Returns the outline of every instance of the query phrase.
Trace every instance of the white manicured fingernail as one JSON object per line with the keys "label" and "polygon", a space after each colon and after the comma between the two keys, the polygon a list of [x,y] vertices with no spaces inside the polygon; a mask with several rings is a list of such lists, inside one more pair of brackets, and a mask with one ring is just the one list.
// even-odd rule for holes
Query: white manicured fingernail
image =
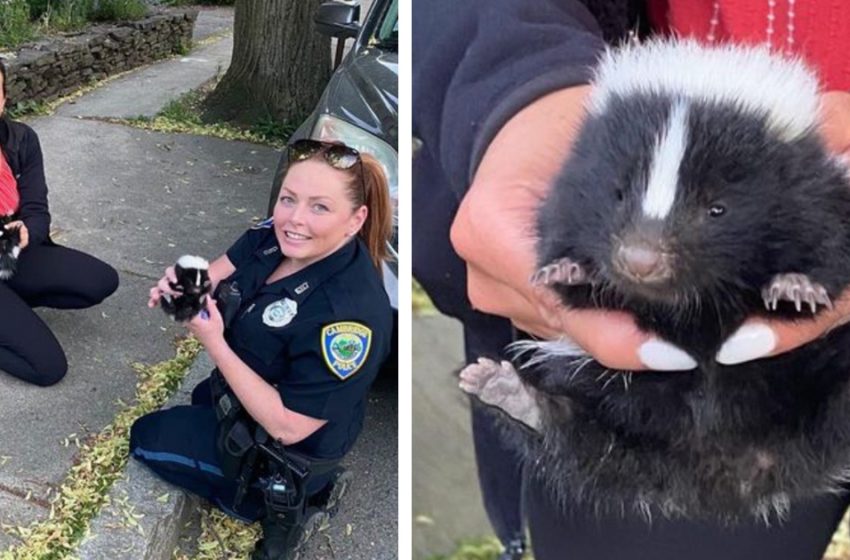
{"label": "white manicured fingernail", "polygon": [[739,328],[733,335],[728,338],[721,348],[716,357],[717,362],[726,365],[732,365],[764,357],[774,350],[776,343],[776,336],[773,330],[763,324],[748,324]]}
{"label": "white manicured fingernail", "polygon": [[675,371],[690,370],[697,367],[697,362],[691,356],[681,349],[667,342],[653,338],[641,345],[638,351],[639,358],[644,365],[651,370],[662,371]]}

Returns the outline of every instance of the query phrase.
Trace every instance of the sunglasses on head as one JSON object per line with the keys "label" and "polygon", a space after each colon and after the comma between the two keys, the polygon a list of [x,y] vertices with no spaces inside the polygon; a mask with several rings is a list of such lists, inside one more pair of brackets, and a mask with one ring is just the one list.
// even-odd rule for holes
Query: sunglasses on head
{"label": "sunglasses on head", "polygon": [[290,162],[298,162],[307,160],[321,153],[324,157],[325,161],[335,169],[346,170],[361,162],[360,155],[358,151],[343,144],[332,143],[309,139],[303,139],[295,142],[288,147],[288,158]]}

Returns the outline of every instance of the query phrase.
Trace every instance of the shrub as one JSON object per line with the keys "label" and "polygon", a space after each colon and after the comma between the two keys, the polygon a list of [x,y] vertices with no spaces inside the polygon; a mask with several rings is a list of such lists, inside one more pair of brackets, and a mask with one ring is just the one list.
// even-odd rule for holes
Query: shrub
{"label": "shrub", "polygon": [[173,6],[196,5],[207,5],[230,6],[235,5],[235,0],[164,0],[160,3],[167,5]]}
{"label": "shrub", "polygon": [[89,18],[93,21],[118,21],[135,20],[143,18],[147,13],[147,6],[140,0],[95,0],[94,4],[89,14]]}
{"label": "shrub", "polygon": [[75,30],[83,27],[86,23],[92,7],[92,0],[30,0],[30,9],[32,17],[38,19],[43,29],[66,31]]}
{"label": "shrub", "polygon": [[0,0],[0,45],[7,47],[14,47],[21,43],[31,40],[35,35],[35,31],[34,27],[30,21],[30,12],[28,4],[25,0]]}

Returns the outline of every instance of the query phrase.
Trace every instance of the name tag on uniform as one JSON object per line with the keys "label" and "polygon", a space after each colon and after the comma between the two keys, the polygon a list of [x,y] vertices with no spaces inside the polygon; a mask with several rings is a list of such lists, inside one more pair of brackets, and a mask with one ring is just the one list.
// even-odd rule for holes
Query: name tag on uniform
{"label": "name tag on uniform", "polygon": [[265,325],[276,328],[285,326],[290,323],[297,314],[297,303],[289,298],[276,301],[268,305],[264,310],[262,318]]}

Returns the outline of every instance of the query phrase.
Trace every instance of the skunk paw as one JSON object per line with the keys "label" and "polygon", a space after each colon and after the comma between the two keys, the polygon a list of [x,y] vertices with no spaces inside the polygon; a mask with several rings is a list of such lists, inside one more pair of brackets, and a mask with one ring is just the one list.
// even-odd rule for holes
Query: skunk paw
{"label": "skunk paw", "polygon": [[460,387],[466,392],[477,397],[485,404],[496,407],[515,419],[525,424],[534,430],[539,431],[541,426],[540,411],[532,389],[523,383],[513,366],[505,360],[500,363],[484,358],[479,358],[477,363],[469,365],[460,372]]}
{"label": "skunk paw", "polygon": [[813,314],[817,311],[819,305],[823,305],[829,309],[833,309],[833,305],[826,290],[822,285],[812,282],[805,274],[791,273],[775,275],[769,285],[762,289],[762,296],[767,310],[776,310],[780,301],[786,301],[794,303],[796,310],[800,313],[803,303],[806,303]]}

